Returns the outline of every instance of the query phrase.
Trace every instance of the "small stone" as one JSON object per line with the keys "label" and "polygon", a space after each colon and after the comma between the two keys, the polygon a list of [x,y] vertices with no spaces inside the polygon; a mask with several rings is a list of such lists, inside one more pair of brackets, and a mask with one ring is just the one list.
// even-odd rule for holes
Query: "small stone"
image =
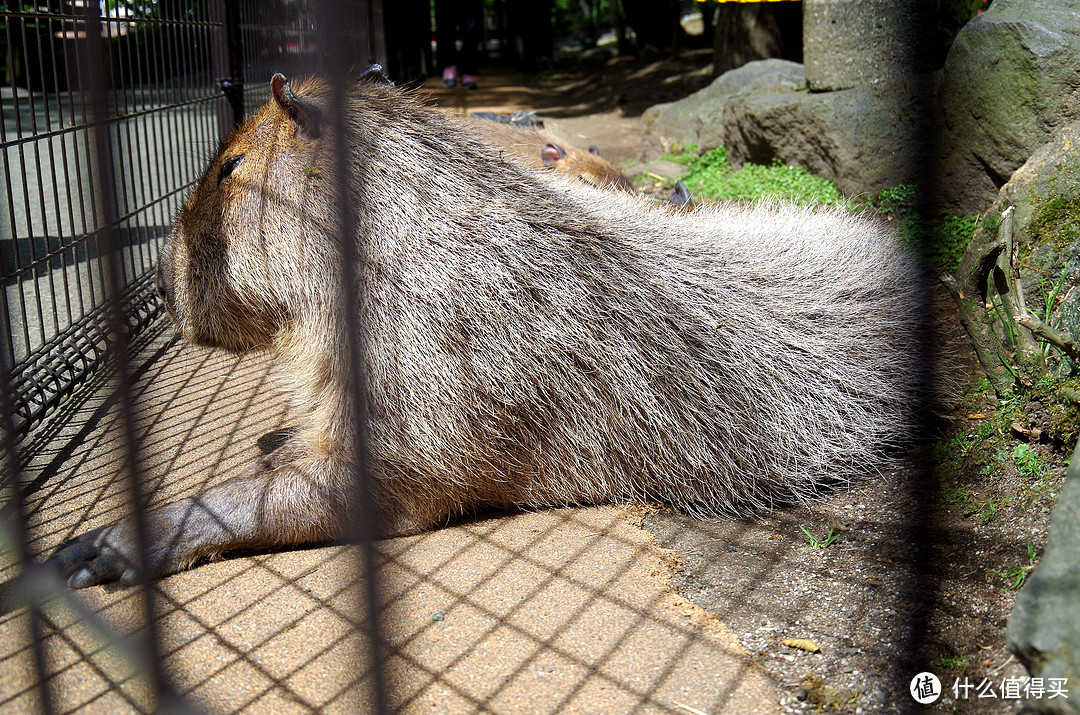
{"label": "small stone", "polygon": [[433,614],[432,619],[434,621],[443,621],[445,617],[444,616],[441,612],[437,612]]}

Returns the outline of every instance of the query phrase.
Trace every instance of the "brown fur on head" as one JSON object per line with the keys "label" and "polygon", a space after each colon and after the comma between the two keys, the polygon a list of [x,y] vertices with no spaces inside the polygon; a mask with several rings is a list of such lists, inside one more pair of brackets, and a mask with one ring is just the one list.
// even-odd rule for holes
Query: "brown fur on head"
{"label": "brown fur on head", "polygon": [[270,84],[275,98],[225,139],[208,169],[182,207],[175,226],[163,245],[156,279],[169,312],[183,335],[194,343],[240,351],[269,347],[294,318],[300,304],[315,299],[305,275],[337,271],[337,261],[327,255],[325,241],[304,241],[295,231],[324,232],[330,220],[325,202],[312,200],[327,190],[326,154],[318,148],[326,140],[319,122],[318,100],[325,97],[325,87],[314,81],[301,85],[305,101],[298,100],[281,74]]}

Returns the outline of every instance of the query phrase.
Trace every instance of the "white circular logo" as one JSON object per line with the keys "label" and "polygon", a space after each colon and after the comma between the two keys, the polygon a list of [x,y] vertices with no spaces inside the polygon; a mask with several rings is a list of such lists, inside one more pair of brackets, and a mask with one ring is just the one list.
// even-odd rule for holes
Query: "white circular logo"
{"label": "white circular logo", "polygon": [[931,704],[937,701],[942,694],[940,681],[935,675],[929,672],[921,672],[912,679],[910,686],[910,692],[914,700],[920,704]]}

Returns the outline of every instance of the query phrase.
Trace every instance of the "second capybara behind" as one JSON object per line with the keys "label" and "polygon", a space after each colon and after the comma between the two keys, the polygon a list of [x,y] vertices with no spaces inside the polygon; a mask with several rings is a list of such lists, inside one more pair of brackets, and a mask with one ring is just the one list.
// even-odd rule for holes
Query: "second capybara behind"
{"label": "second capybara behind", "polygon": [[483,142],[487,143],[527,166],[538,169],[547,169],[601,188],[615,189],[631,193],[635,190],[627,178],[610,162],[601,157],[593,146],[587,151],[574,147],[544,129],[520,126],[483,119],[470,118],[461,120],[464,126]]}
{"label": "second capybara behind", "polygon": [[[923,361],[919,342],[924,290],[920,270],[886,224],[838,212],[772,205],[703,207],[689,214],[654,211],[645,199],[595,188],[507,161],[463,127],[385,83],[375,67],[349,88],[346,106],[347,176],[355,201],[358,304],[345,304],[336,210],[335,143],[328,84],[316,78],[290,85],[280,74],[271,80],[271,100],[225,142],[183,208],[162,249],[156,278],[170,315],[185,339],[237,352],[271,351],[285,380],[301,426],[281,446],[237,477],[147,514],[147,568],[161,575],[238,548],[273,548],[340,538],[355,511],[352,445],[359,429],[350,384],[349,311],[360,324],[367,455],[382,536],[418,533],[480,509],[657,500],[697,515],[736,514],[805,500],[888,467],[909,442]],[[134,576],[134,523],[123,521],[70,540],[55,556],[74,587]]]}

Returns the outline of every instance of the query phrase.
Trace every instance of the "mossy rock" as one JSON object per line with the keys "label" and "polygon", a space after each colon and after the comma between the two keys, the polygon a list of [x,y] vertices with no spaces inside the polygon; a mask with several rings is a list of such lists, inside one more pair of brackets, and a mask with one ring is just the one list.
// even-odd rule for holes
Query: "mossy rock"
{"label": "mossy rock", "polygon": [[[1019,259],[1020,281],[1028,308],[1053,327],[1080,339],[1080,122],[1074,122],[1059,129],[1048,143],[1039,148],[1002,188],[990,209],[983,215],[977,232],[997,232],[1002,212],[1009,206],[1014,206],[1015,226],[1014,238]],[[1050,359],[1052,371],[1060,377],[1071,373],[1073,366],[1069,360]]]}
{"label": "mossy rock", "polygon": [[1080,119],[1080,88],[1076,80],[1076,67],[1080,65],[1079,0],[995,0],[988,10],[966,24],[954,40],[943,70],[936,120],[939,136],[936,198],[941,208],[976,214],[992,201],[995,193],[1038,147],[1049,140],[1054,129]]}
{"label": "mossy rock", "polygon": [[1026,666],[1033,677],[1065,679],[1065,687],[1073,697],[1037,701],[1041,712],[1080,713],[1080,701],[1074,696],[1080,689],[1080,599],[1075,598],[1080,586],[1080,447],[1070,463],[1065,485],[1052,516],[1046,552],[1040,564],[1019,595],[1009,622],[1006,637],[1008,646]]}

